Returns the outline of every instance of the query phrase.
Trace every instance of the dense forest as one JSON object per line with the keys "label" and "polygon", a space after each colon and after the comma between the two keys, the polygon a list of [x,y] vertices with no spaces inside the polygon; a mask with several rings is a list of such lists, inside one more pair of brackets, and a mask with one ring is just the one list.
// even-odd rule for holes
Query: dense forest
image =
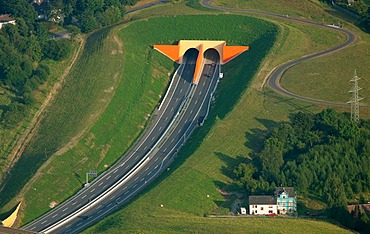
{"label": "dense forest", "polygon": [[[347,114],[338,113],[332,109],[328,109],[316,114],[312,114],[299,112],[291,115],[290,120],[268,130],[263,137],[265,139],[263,149],[259,152],[255,152],[253,159],[239,164],[234,170],[237,185],[247,190],[249,194],[257,194],[272,191],[276,185],[294,186],[300,196],[304,196],[309,194],[320,198],[327,203],[329,209],[337,210],[342,207],[346,207],[349,201],[363,202],[367,200],[365,196],[370,190],[370,120],[362,120],[358,125],[352,122]],[[366,223],[368,219],[365,214],[362,220]]]}
{"label": "dense forest", "polygon": [[16,25],[8,24],[4,25],[0,31],[0,83],[2,95],[7,95],[0,103],[0,124],[2,129],[12,129],[28,115],[31,107],[35,101],[33,93],[41,85],[46,82],[51,71],[44,61],[50,59],[57,61],[61,61],[70,54],[72,46],[72,41],[68,39],[54,39],[49,31],[51,27],[58,25],[63,27],[69,31],[73,37],[81,32],[89,32],[105,26],[113,24],[121,20],[124,14],[126,5],[134,5],[138,0],[59,0],[39,1],[17,0],[0,0],[0,14],[9,14],[16,19]]}

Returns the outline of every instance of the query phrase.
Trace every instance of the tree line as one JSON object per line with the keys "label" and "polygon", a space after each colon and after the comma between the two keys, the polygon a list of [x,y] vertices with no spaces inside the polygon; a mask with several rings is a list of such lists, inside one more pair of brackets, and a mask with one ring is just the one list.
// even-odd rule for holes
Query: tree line
{"label": "tree line", "polygon": [[[326,202],[329,210],[337,210],[332,214],[338,214],[338,209],[346,207],[349,200],[367,200],[366,196],[370,190],[370,120],[362,120],[358,125],[352,122],[348,114],[337,113],[334,109],[326,109],[319,113],[313,114],[299,112],[291,115],[288,122],[281,123],[277,126],[267,130],[262,137],[265,139],[262,151],[253,153],[253,159],[239,164],[234,170],[236,184],[251,194],[256,194],[269,192],[277,186],[294,186],[299,195],[314,195]],[[367,217],[363,217],[364,222],[370,224]]]}
{"label": "tree line", "polygon": [[0,14],[9,14],[16,19],[16,25],[8,24],[3,26],[0,32],[0,85],[8,94],[10,101],[4,105],[0,103],[0,118],[1,128],[5,128],[9,129],[13,128],[26,117],[35,101],[33,94],[40,86],[46,82],[50,74],[50,69],[44,61],[48,59],[59,61],[63,60],[70,54],[72,46],[71,40],[65,39],[54,40],[49,32],[50,24],[58,24],[68,30],[71,34],[72,38],[81,32],[89,32],[117,22],[121,19],[125,12],[125,6],[136,4],[137,0],[55,0],[43,1],[40,5],[27,0],[0,0]]}

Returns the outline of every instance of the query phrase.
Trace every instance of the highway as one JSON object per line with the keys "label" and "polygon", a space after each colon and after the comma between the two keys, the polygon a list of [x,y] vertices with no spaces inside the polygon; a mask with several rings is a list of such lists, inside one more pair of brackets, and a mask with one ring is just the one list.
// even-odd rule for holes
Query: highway
{"label": "highway", "polygon": [[[201,4],[207,8],[229,12],[248,13],[267,16],[272,17],[313,25],[323,28],[334,30],[338,31],[345,34],[347,38],[343,43],[333,48],[320,52],[306,56],[300,58],[286,63],[280,66],[271,73],[268,79],[268,84],[274,91],[299,100],[315,103],[333,106],[350,106],[350,104],[344,103],[331,102],[302,96],[291,92],[282,87],[280,83],[280,80],[285,71],[286,71],[293,66],[305,61],[337,52],[347,47],[355,42],[357,37],[354,33],[346,29],[334,27],[313,21],[304,19],[291,17],[283,14],[272,13],[263,11],[246,9],[234,9],[217,6],[211,4],[211,0],[202,0]],[[361,105],[360,108],[370,108],[370,105]],[[348,80],[352,79],[349,76]]]}
{"label": "highway", "polygon": [[152,181],[159,173],[167,168],[175,155],[195,128],[206,118],[212,94],[217,86],[220,70],[218,53],[211,49],[205,53],[205,63],[201,79],[197,85],[192,83],[198,51],[192,48],[186,52],[183,62],[176,71],[164,98],[158,109],[154,111],[150,124],[131,150],[126,153],[119,162],[74,196],[36,220],[21,228],[25,230],[47,233],[77,233],[101,219],[131,198]]}

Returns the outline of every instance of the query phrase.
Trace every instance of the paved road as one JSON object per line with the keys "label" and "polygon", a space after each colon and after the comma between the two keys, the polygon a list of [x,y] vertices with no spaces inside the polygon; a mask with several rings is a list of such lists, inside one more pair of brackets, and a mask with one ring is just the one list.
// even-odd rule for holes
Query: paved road
{"label": "paved road", "polygon": [[[211,4],[211,0],[204,0],[200,3],[205,7],[218,10],[232,12],[240,12],[249,13],[268,16],[303,23],[309,24],[324,28],[329,28],[333,30],[339,31],[345,34],[347,38],[345,42],[333,48],[317,53],[303,57],[293,61],[291,61],[282,65],[272,72],[268,79],[268,83],[271,88],[276,91],[280,93],[296,99],[315,103],[328,105],[335,106],[348,106],[351,104],[332,102],[306,97],[293,93],[283,88],[280,83],[281,76],[290,68],[304,61],[315,58],[327,55],[341,50],[354,43],[356,39],[356,35],[352,32],[348,30],[341,28],[337,28],[326,25],[305,19],[293,18],[286,15],[266,12],[257,10],[241,9],[234,9],[217,6]],[[360,108],[370,108],[370,106],[361,105]]]}
{"label": "paved road", "polygon": [[45,215],[25,226],[21,229],[49,233],[76,233],[95,223],[116,209],[120,205],[126,202],[152,181],[161,171],[165,170],[177,152],[195,128],[207,116],[211,96],[217,85],[220,69],[218,53],[214,51],[207,51],[208,53],[202,77],[198,85],[192,84],[198,50],[192,49],[185,54],[184,63],[180,65],[175,74],[161,105],[153,114],[151,124],[129,152],[116,164],[87,187],[74,196]]}

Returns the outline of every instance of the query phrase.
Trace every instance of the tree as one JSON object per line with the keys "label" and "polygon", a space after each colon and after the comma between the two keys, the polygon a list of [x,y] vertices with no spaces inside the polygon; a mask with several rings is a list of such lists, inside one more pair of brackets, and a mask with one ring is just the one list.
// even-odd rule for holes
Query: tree
{"label": "tree", "polygon": [[45,44],[44,49],[44,56],[47,58],[54,59],[52,60],[59,61],[65,58],[70,54],[72,46],[70,41],[66,39],[62,39],[60,40],[50,40]]}

